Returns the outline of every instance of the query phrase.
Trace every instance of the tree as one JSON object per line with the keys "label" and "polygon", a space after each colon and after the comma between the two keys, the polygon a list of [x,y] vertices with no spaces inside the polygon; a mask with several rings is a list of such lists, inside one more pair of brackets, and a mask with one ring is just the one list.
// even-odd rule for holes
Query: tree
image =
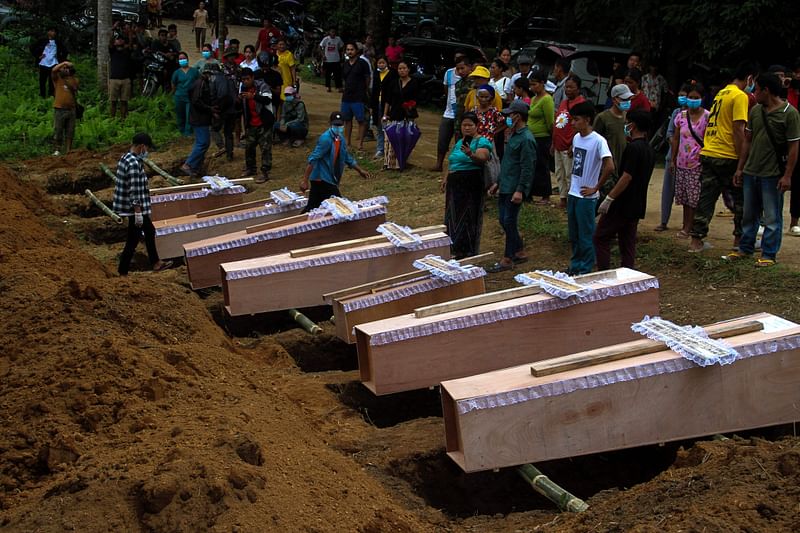
{"label": "tree", "polygon": [[111,0],[97,0],[97,86],[102,92],[107,93],[108,85],[109,46],[112,22],[112,13]]}
{"label": "tree", "polygon": [[[219,37],[222,33],[225,26],[227,22],[225,17],[226,7],[226,0],[218,0],[217,20],[216,27],[216,35]],[[223,42],[219,46],[224,47]]]}
{"label": "tree", "polygon": [[392,10],[392,0],[374,0],[367,3],[367,11],[365,20],[366,30],[372,33],[375,41],[379,46],[383,46],[386,42],[391,30]]}

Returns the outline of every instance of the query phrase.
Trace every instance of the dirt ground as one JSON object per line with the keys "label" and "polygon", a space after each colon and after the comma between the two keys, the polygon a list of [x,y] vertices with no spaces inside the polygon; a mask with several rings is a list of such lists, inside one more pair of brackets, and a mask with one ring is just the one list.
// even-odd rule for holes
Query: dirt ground
{"label": "dirt ground", "polygon": [[[126,279],[115,274],[125,232],[86,200],[81,191],[88,187],[109,201],[112,191],[96,166],[100,161],[113,165],[126,146],[100,153],[77,151],[65,157],[18,162],[0,170],[0,265],[0,391],[0,531],[258,532],[262,531],[461,532],[594,531],[775,532],[800,530],[800,442],[793,427],[768,428],[718,440],[702,439],[543,463],[540,469],[591,505],[583,515],[561,515],[511,469],[465,475],[445,456],[438,390],[375,397],[359,384],[355,351],[335,338],[327,309],[307,310],[325,332],[312,338],[281,313],[231,319],[223,313],[220,291],[191,292],[183,266],[158,274],[148,273],[141,247],[136,256],[136,270]],[[713,273],[715,256],[728,245],[729,219],[714,220],[711,241],[716,249],[690,260],[649,229],[656,225],[660,177],[656,172],[642,238],[648,254],[661,245],[665,258],[649,260],[662,282],[662,314],[696,324],[767,309],[798,321],[798,307],[776,308],[756,287],[685,278],[685,263],[706,260]],[[420,122],[423,135],[407,173],[379,172],[369,182],[348,171],[342,191],[353,199],[384,193],[391,199],[389,219],[411,225],[441,223],[444,203],[436,175],[426,170],[434,163],[437,114],[423,113]],[[247,199],[263,198],[275,187],[295,188],[311,145],[338,101],[318,86],[305,84],[302,92],[311,112],[312,140],[303,148],[276,147],[272,182],[254,187]],[[559,268],[565,262],[565,243],[526,233],[535,267]],[[174,171],[191,147],[184,141],[152,154],[163,167]],[[243,153],[237,149],[235,162],[209,161],[209,171],[235,177],[241,169]],[[490,217],[484,225],[484,249],[500,252],[503,238]],[[787,237],[780,258],[787,275],[795,270],[798,241]],[[489,289],[510,286],[510,275],[488,278]],[[561,224],[556,208],[540,208],[548,218]]]}

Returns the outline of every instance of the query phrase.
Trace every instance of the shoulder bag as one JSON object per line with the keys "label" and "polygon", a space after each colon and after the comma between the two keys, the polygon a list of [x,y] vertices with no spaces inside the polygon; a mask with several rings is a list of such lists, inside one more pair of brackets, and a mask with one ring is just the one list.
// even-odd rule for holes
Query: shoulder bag
{"label": "shoulder bag", "polygon": [[761,111],[762,119],[764,123],[764,127],[771,143],[778,162],[778,165],[781,175],[785,172],[788,156],[786,144],[782,149],[778,143],[777,143],[772,130],[768,122],[768,117],[763,105],[761,105]]}

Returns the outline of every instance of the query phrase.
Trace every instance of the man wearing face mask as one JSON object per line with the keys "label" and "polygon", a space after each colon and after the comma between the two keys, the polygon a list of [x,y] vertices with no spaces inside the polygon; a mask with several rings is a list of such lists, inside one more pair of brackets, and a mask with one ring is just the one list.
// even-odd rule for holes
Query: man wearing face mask
{"label": "man wearing face mask", "polygon": [[504,257],[487,271],[494,273],[512,269],[513,265],[527,261],[527,257],[523,249],[523,242],[518,229],[518,218],[523,199],[529,196],[536,162],[536,141],[527,126],[529,106],[521,100],[513,100],[507,109],[500,111],[505,117],[505,125],[511,132],[506,144],[497,183],[493,184],[489,190],[490,195],[498,194],[499,222],[505,234]]}
{"label": "man wearing face mask", "polygon": [[309,201],[303,212],[307,212],[320,206],[323,201],[333,196],[340,196],[339,186],[345,166],[352,168],[366,179],[371,177],[369,173],[361,168],[348,151],[344,137],[344,120],[341,113],[333,112],[330,116],[330,128],[320,135],[316,147],[308,158],[308,164],[299,185],[300,190],[304,192],[309,191]]}
{"label": "man wearing face mask", "polygon": [[612,107],[596,115],[593,125],[593,130],[606,139],[609,148],[611,152],[615,167],[605,184],[601,196],[613,188],[619,177],[617,171],[620,167],[622,155],[627,145],[627,141],[624,129],[626,118],[626,112],[631,108],[631,99],[634,95],[630,90],[628,86],[623,83],[614,86],[611,90]]}
{"label": "man wearing face mask", "polygon": [[734,216],[734,249],[738,248],[742,232],[743,195],[741,177],[735,177],[738,159],[745,141],[745,128],[748,117],[748,93],[752,93],[754,86],[754,76],[757,70],[755,65],[746,62],[737,66],[732,82],[718,92],[711,107],[701,152],[701,191],[690,234],[692,238],[688,251],[699,252],[704,249],[703,239],[707,236],[710,222],[713,216],[717,201],[723,190],[727,190],[731,197]]}
{"label": "man wearing face mask", "polygon": [[274,131],[279,140],[288,144],[295,148],[302,146],[306,137],[307,137],[309,124],[307,111],[304,103],[293,86],[284,87],[284,100],[282,113],[279,121],[275,125]]}
{"label": "man wearing face mask", "polygon": [[144,171],[142,160],[148,156],[148,149],[155,149],[152,139],[147,133],[137,133],[133,138],[130,150],[119,159],[116,172],[116,183],[113,198],[113,211],[128,220],[127,240],[119,261],[118,272],[123,276],[128,274],[130,264],[142,233],[143,233],[149,260],[154,272],[164,270],[173,264],[169,261],[161,261],[158,256],[155,240],[155,229],[150,219],[151,207],[148,179]]}

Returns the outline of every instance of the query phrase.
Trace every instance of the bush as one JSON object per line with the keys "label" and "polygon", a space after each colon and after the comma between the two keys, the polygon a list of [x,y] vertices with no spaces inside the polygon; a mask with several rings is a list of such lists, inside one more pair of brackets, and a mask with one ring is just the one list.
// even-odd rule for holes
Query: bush
{"label": "bush", "polygon": [[[26,52],[21,53],[16,49],[0,47],[0,71],[5,75],[2,84],[4,90],[0,96],[0,160],[36,157],[52,152],[53,120],[52,98],[41,99],[38,92],[38,74]],[[162,143],[179,137],[175,122],[172,98],[168,95],[160,94],[152,98],[136,97],[129,103],[129,114],[125,121],[109,118],[106,96],[97,88],[95,58],[82,56],[73,60],[80,82],[79,101],[86,109],[83,119],[77,124],[73,146],[95,150],[121,143],[129,143],[135,132],[144,131],[150,133],[156,143]]]}

